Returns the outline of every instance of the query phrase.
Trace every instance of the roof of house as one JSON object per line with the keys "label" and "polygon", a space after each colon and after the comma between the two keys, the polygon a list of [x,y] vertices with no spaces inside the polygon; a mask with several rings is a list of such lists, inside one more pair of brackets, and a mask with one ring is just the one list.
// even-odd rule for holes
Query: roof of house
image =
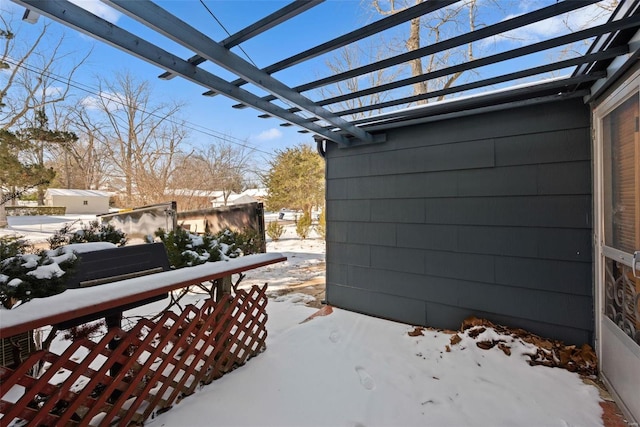
{"label": "roof of house", "polygon": [[[44,2],[37,0],[12,0],[25,6],[32,12],[40,13],[166,70],[160,77],[166,79],[178,76],[209,89],[202,95],[212,96],[222,94],[238,102],[237,108],[250,106],[264,113],[261,117],[277,117],[285,122],[283,126],[298,125],[303,133],[312,132],[316,141],[332,141],[345,146],[384,141],[381,127],[421,117],[463,112],[472,109],[527,102],[547,102],[558,97],[581,97],[587,102],[600,96],[621,73],[635,64],[640,56],[640,0],[622,0],[605,23],[591,23],[579,29],[566,27],[561,34],[546,34],[543,39],[527,40],[483,57],[477,56],[447,63],[436,69],[414,76],[400,75],[389,82],[335,96],[329,95],[313,101],[309,92],[328,88],[339,82],[362,79],[382,70],[391,69],[434,54],[446,54],[452,49],[512,36],[511,32],[588,7],[598,0],[565,1],[531,5],[537,9],[507,17],[414,50],[389,52],[392,56],[382,59],[372,56],[369,62],[326,77],[295,86],[274,78],[273,74],[371,37],[375,38],[385,31],[420,17],[431,17],[450,8],[463,7],[462,0],[433,0],[421,2],[389,15],[267,66],[260,68],[230,50],[236,46],[304,13],[311,15],[322,0],[294,1],[218,42],[175,15],[148,0],[104,0],[107,5],[176,43],[153,44],[126,29],[110,23],[66,0]],[[481,91],[508,85],[509,90],[443,104],[437,107],[407,110],[406,105]],[[464,72],[468,79],[417,95],[405,96],[414,84],[435,81]],[[553,49],[571,50],[573,42],[591,42],[587,51],[562,59],[550,60],[546,53]],[[564,70],[571,70],[564,77],[521,88],[512,86],[523,79],[541,80]],[[206,62],[216,64],[238,77],[230,82],[199,65]],[[361,113],[369,114],[382,109],[389,112],[387,116],[357,120],[349,118]],[[362,100],[378,95],[378,99],[354,107],[345,107],[344,101]],[[482,67],[497,67],[492,77],[480,77]],[[185,48],[193,55],[185,60],[181,58]],[[320,22],[314,32],[321,32],[325,23]],[[523,61],[539,53],[537,61]],[[327,2],[327,7],[334,7],[340,2]]]}
{"label": "roof of house", "polygon": [[242,194],[230,200],[231,203],[236,204],[253,203],[258,201],[253,197],[249,195],[245,194]]}
{"label": "roof of house", "polygon": [[110,193],[105,191],[93,190],[71,189],[52,188],[48,188],[46,191],[45,196],[62,196],[85,197],[110,197]]}
{"label": "roof of house", "polygon": [[248,189],[244,190],[241,194],[246,195],[248,195],[255,198],[262,198],[266,197],[268,193],[268,189],[266,188],[257,188],[253,189]]}

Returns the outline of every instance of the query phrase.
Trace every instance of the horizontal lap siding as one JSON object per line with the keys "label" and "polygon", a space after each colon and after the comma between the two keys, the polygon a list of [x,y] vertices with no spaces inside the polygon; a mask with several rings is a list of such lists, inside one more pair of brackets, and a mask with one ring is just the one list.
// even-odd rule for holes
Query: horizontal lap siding
{"label": "horizontal lap siding", "polygon": [[330,304],[395,320],[438,327],[457,328],[465,316],[475,315],[574,343],[592,341],[592,218],[590,134],[588,109],[578,101],[572,100],[460,118],[387,131],[387,143],[344,149],[330,144],[327,155],[327,299]]}

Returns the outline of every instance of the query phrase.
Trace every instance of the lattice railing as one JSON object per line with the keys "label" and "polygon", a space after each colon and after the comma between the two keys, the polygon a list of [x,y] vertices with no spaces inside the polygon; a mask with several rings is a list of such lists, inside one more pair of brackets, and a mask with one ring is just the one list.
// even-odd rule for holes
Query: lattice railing
{"label": "lattice railing", "polygon": [[[157,321],[141,320],[130,330],[112,329],[98,343],[85,339],[74,342],[60,355],[43,351],[35,352],[16,369],[0,368],[0,384],[2,395],[0,401],[1,425],[7,425],[19,419],[28,421],[28,425],[89,425],[93,426],[141,424],[152,415],[166,411],[181,399],[194,393],[198,386],[207,384],[246,362],[265,348],[267,311],[266,285],[245,290],[238,290],[235,296],[226,295],[218,302],[208,299],[200,308],[189,304],[179,315],[168,311]],[[41,362],[49,366],[38,379],[28,375],[32,367]]]}

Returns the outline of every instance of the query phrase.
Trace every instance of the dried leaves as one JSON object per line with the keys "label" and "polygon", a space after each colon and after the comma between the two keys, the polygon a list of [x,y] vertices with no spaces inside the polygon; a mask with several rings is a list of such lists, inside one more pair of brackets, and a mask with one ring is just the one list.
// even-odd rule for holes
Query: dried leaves
{"label": "dried leaves", "polygon": [[420,327],[415,327],[413,331],[409,331],[408,334],[409,336],[414,337],[419,336],[423,336],[424,334],[423,332],[424,328]]}
{"label": "dried leaves", "polygon": [[[512,328],[494,324],[488,320],[475,317],[469,317],[463,321],[460,331],[443,331],[451,334],[450,345],[445,345],[445,351],[450,352],[452,347],[460,343],[464,335],[475,340],[478,347],[487,351],[497,346],[507,357],[511,355],[512,349],[508,342],[518,341],[536,346],[535,352],[529,354],[529,364],[563,368],[583,375],[592,376],[597,375],[597,357],[593,349],[587,343],[580,347],[573,345],[566,345],[561,341],[546,339],[520,328]],[[478,338],[489,329],[493,329],[502,338],[494,339]],[[423,334],[424,327],[417,327],[412,331],[408,332],[409,336],[415,337]],[[510,337],[507,342],[506,337]]]}
{"label": "dried leaves", "polygon": [[[466,335],[472,338],[476,338],[488,328],[493,328],[499,335],[508,336],[516,340],[534,345],[537,349],[535,354],[529,354],[529,365],[542,365],[552,367],[559,367],[585,375],[597,375],[597,358],[595,352],[589,345],[585,344],[580,348],[573,345],[566,346],[562,341],[546,339],[522,329],[516,328],[510,328],[500,325],[496,325],[485,319],[471,317],[463,321],[461,330],[466,332]],[[508,356],[511,354],[511,348],[503,339],[496,340],[485,340],[475,343],[478,347],[487,350],[496,346]]]}

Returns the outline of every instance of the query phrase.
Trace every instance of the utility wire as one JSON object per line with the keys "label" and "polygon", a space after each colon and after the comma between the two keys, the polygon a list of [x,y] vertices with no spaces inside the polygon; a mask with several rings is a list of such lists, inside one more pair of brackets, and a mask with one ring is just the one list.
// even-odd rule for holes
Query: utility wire
{"label": "utility wire", "polygon": [[[240,139],[186,120],[182,121],[178,121],[171,118],[163,118],[167,121],[173,124],[184,126],[185,128],[210,136],[220,139],[226,142],[246,148],[256,152],[262,153],[271,156],[273,152],[268,152],[247,144]],[[31,72],[38,75],[44,75],[54,81],[60,82],[74,88],[100,98],[104,98],[100,93],[98,89],[75,81],[56,74],[25,63],[21,65],[8,58],[3,61],[14,66],[19,66],[27,71]],[[135,110],[159,119],[163,119],[160,115],[136,108]],[[124,103],[117,99],[109,98],[109,102],[113,102],[125,106]]]}
{"label": "utility wire", "polygon": [[[202,5],[219,25],[227,34],[229,36],[231,36],[231,34],[222,23],[210,9],[204,2],[204,0],[199,0]],[[238,44],[237,46],[244,54],[251,63],[257,68],[259,68],[258,67],[248,54],[242,47],[242,46]]]}
{"label": "utility wire", "polygon": [[[229,37],[231,34],[225,27],[221,22],[204,2],[204,0],[199,0],[203,6],[213,18],[227,34]],[[257,69],[259,68],[244,49],[239,45],[236,46],[244,53],[247,58]],[[280,99],[284,104],[291,108],[296,107],[285,99]],[[305,111],[304,117],[308,118]]]}

